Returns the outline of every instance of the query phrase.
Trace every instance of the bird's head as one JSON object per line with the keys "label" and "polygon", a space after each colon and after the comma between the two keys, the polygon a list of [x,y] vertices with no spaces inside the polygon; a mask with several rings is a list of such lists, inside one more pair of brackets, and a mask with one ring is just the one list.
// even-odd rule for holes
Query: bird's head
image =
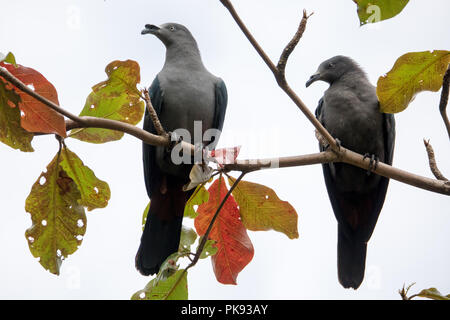
{"label": "bird's head", "polygon": [[339,55],[322,62],[316,72],[310,78],[306,83],[306,87],[308,87],[313,83],[319,80],[325,81],[330,84],[341,77],[348,72],[360,69],[354,60],[348,57]]}
{"label": "bird's head", "polygon": [[194,38],[188,29],[184,26],[180,24],[174,23],[166,23],[158,26],[151,24],[146,24],[144,29],[142,30],[141,34],[152,34],[159,38],[164,44],[168,47],[175,43],[195,42]]}

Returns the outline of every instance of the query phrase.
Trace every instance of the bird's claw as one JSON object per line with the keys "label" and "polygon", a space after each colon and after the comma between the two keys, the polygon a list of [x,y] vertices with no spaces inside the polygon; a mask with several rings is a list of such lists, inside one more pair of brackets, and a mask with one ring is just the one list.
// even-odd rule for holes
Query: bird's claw
{"label": "bird's claw", "polygon": [[340,140],[337,138],[335,138],[336,145],[338,149],[339,151],[341,147],[341,145],[342,145]]}
{"label": "bird's claw", "polygon": [[169,152],[170,151],[174,148],[175,144],[176,146],[179,142],[180,144],[183,140],[182,136],[177,135],[176,132],[168,132],[168,134],[170,138],[170,143],[168,147],[167,146]]}
{"label": "bird's claw", "polygon": [[369,167],[367,171],[367,175],[370,176],[371,173],[376,170],[379,162],[379,158],[376,155],[372,154],[366,153],[363,158],[364,161],[367,158],[371,159],[370,160]]}

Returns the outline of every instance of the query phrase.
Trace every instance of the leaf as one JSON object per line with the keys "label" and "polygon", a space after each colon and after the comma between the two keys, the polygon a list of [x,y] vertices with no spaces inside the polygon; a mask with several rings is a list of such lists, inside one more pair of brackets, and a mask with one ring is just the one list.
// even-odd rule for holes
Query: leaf
{"label": "leaf", "polygon": [[183,186],[183,191],[187,191],[192,189],[210,180],[214,170],[211,167],[202,165],[203,164],[194,164],[190,172],[189,176],[190,180],[189,183]]}
{"label": "leaf", "polygon": [[[136,86],[140,81],[140,69],[137,62],[130,60],[124,61],[113,61],[106,67],[105,71],[108,77],[106,81],[101,82],[94,86],[91,93],[88,97],[80,116],[87,116],[98,117],[116,120],[135,125],[141,121],[144,113],[145,104],[140,98],[139,92]],[[106,129],[92,128],[84,128],[71,131],[70,136],[83,141],[94,143],[103,143],[121,139],[124,134],[123,132]]]}
{"label": "leaf", "polygon": [[[280,200],[276,194],[271,188],[258,184],[245,181],[240,181],[232,192],[239,206],[241,219],[243,224],[248,230],[259,231],[273,230],[284,233],[291,239],[299,238],[297,227],[298,216],[295,210],[289,202]],[[231,186],[236,180],[229,176],[229,182]]]}
{"label": "leaf", "polygon": [[197,237],[197,235],[195,231],[191,228],[185,227],[183,224],[180,237],[179,251],[190,251],[191,245],[196,241]]}
{"label": "leaf", "polygon": [[70,178],[73,179],[77,186],[81,196],[79,204],[86,207],[88,211],[98,208],[102,208],[106,207],[110,198],[110,189],[107,183],[97,178],[94,173],[89,167],[85,166],[79,157],[64,145],[64,146],[61,152],[61,158],[60,165]]}
{"label": "leaf", "polygon": [[[214,224],[209,235],[209,239],[215,240],[218,251],[212,258],[213,267],[217,280],[224,284],[236,284],[236,280],[239,273],[252,259],[254,254],[253,246],[248,236],[245,228],[240,219],[239,212],[237,204],[232,195],[229,196],[220,212],[217,219]],[[216,179],[209,189],[210,197],[208,202],[200,205],[197,212],[199,213],[198,217],[194,220],[195,227],[199,235],[204,235],[209,225],[221,202],[228,191],[223,178]]]}
{"label": "leaf", "polygon": [[427,90],[436,92],[441,88],[444,75],[448,67],[450,60],[450,52],[443,50],[436,50],[432,52],[429,51],[408,53],[400,57],[395,63],[391,71],[386,75],[379,78],[377,86],[377,93],[380,103],[381,112],[388,113],[397,113],[406,109],[417,93]]}
{"label": "leaf", "polygon": [[[218,249],[216,245],[216,241],[212,240],[207,240],[201,254],[200,255],[200,259],[204,259],[210,256],[212,256],[216,254]],[[201,243],[201,239],[204,237],[201,237],[200,240]]]}
{"label": "leaf", "polygon": [[18,107],[20,101],[20,97],[14,90],[10,90],[5,82],[0,77],[0,141],[13,148],[14,149],[18,149],[25,152],[30,152],[34,151],[30,143],[35,135],[23,129],[20,123],[21,119],[20,111]]}
{"label": "leaf", "polygon": [[440,293],[436,288],[428,288],[430,289],[425,289],[420,292],[417,296],[430,299],[437,300],[450,300],[450,294],[445,296]]}
{"label": "leaf", "polygon": [[[39,101],[25,93],[19,90],[15,90],[21,99],[19,105],[19,107],[23,114],[21,118],[21,126],[26,130],[30,132],[54,133],[66,138],[66,128],[65,121],[63,116]],[[34,69],[25,67],[18,64],[16,68],[13,64],[5,64],[4,62],[0,62],[0,66],[4,67],[13,75],[26,85],[32,88],[38,94],[59,105],[57,93],[53,85],[41,74]]]}
{"label": "leaf", "polygon": [[158,280],[158,278],[153,279],[146,285],[144,289],[137,292],[132,296],[132,300],[188,300],[187,273],[182,269],[176,272],[176,273],[165,279]]}
{"label": "leaf", "polygon": [[0,53],[0,63],[3,62],[5,62],[11,64],[15,66],[17,66],[16,61],[14,55],[10,52],[6,55],[5,55],[2,53]]}
{"label": "leaf", "polygon": [[186,203],[184,211],[184,217],[192,218],[193,219],[197,217],[198,213],[195,211],[194,206],[197,206],[208,201],[209,197],[209,193],[204,186],[205,185],[199,185]]}
{"label": "leaf", "polygon": [[242,146],[238,146],[236,147],[230,148],[216,149],[211,151],[209,156],[215,159],[216,162],[221,166],[225,165],[226,164],[233,164],[237,158],[239,154],[241,147]]}
{"label": "leaf", "polygon": [[59,165],[60,157],[59,152],[53,159],[47,167],[46,172],[43,172],[33,186],[31,192],[26,200],[25,209],[31,214],[32,226],[26,231],[25,235],[28,241],[30,250],[34,257],[39,257],[39,261],[41,265],[52,273],[58,275],[62,261],[69,255],[75,252],[81,243],[86,230],[86,218],[83,206],[79,204],[81,195],[77,188],[75,183]]}
{"label": "leaf", "polygon": [[151,201],[149,201],[149,202],[144,210],[142,220],[142,229],[144,230],[147,218],[148,213],[150,206]]}
{"label": "leaf", "polygon": [[359,18],[361,26],[368,23],[374,23],[385,20],[389,19],[399,14],[404,8],[408,4],[409,0],[397,0],[393,1],[391,0],[353,0],[357,5],[357,11]]}

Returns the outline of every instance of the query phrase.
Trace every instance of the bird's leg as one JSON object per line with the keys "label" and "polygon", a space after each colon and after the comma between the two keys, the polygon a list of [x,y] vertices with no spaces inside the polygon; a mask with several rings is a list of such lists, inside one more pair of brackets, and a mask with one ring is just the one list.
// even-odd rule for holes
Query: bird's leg
{"label": "bird's leg", "polygon": [[339,151],[341,147],[341,141],[337,138],[335,138],[336,145],[338,149]]}
{"label": "bird's leg", "polygon": [[364,161],[366,158],[370,158],[370,160],[369,167],[367,171],[367,175],[370,176],[371,173],[376,170],[379,162],[379,158],[376,155],[372,154],[366,153],[363,158]]}
{"label": "bird's leg", "polygon": [[183,140],[182,136],[178,136],[175,132],[168,132],[168,134],[170,138],[170,143],[168,147],[167,146],[167,151],[171,152],[170,151],[174,148],[175,144],[176,146],[179,142],[180,144]]}

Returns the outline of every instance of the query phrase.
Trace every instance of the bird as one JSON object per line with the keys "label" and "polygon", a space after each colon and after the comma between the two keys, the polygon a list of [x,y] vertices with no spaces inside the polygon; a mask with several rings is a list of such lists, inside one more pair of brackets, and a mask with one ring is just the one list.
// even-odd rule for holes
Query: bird
{"label": "bird", "polygon": [[[192,144],[201,143],[203,146],[209,142],[208,148],[213,149],[217,143],[224,121],[228,99],[227,89],[224,81],[207,70],[203,63],[197,43],[190,31],[184,25],[177,23],[166,23],[159,26],[150,24],[146,24],[141,34],[148,34],[156,36],[164,45],[166,49],[165,61],[161,70],[156,76],[149,89],[149,97],[163,128],[170,133],[179,131],[188,133]],[[170,149],[166,147],[156,147],[143,143],[143,163],[145,184],[150,203],[144,228],[135,260],[135,266],[142,275],[152,275],[158,273],[163,262],[172,254],[178,251],[185,205],[193,191],[184,192],[183,187],[189,180],[189,174],[193,163],[179,163],[175,161]],[[144,116],[144,130],[156,135],[156,130],[147,109]],[[210,129],[215,129],[216,133],[212,139],[204,139],[203,134]],[[202,136],[197,139],[196,134],[199,123]]]}
{"label": "bird", "polygon": [[[330,85],[320,100],[315,113],[316,117],[336,140],[338,144],[363,155],[370,158],[370,169],[366,170],[344,163],[326,163],[322,165],[323,173],[328,195],[338,224],[337,264],[338,270],[338,280],[344,288],[358,289],[364,278],[367,244],[373,232],[384,203],[390,179],[370,172],[375,168],[379,161],[392,165],[395,141],[395,120],[393,115],[380,112],[379,103],[376,93],[376,89],[370,82],[365,72],[354,60],[349,57],[338,55],[321,63],[316,71],[306,83],[306,87],[319,80],[326,82]],[[330,147],[319,144],[322,151]]]}

